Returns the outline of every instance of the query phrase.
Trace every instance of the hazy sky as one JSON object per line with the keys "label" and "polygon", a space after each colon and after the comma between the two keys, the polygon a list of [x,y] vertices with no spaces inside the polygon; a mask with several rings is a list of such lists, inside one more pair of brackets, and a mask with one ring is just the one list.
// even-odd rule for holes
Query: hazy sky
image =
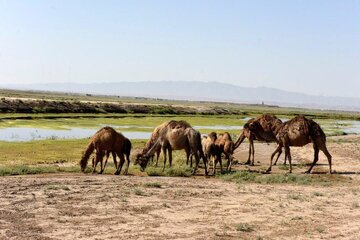
{"label": "hazy sky", "polygon": [[237,1],[223,0],[213,1],[188,0],[100,1],[60,0],[32,1],[0,0],[0,83],[96,82],[183,80],[202,81],[218,81],[250,87],[264,86],[314,94],[341,96],[359,96],[360,86],[360,0],[301,0],[289,0]]}

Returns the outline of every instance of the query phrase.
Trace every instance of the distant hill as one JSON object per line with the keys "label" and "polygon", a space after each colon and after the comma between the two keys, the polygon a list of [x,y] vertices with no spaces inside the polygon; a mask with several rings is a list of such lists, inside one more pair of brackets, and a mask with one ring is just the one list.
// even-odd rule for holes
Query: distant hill
{"label": "distant hill", "polygon": [[88,84],[66,83],[34,84],[25,85],[23,84],[1,85],[1,87],[13,89],[28,90],[36,90],[94,94],[139,97],[144,97],[170,99],[178,100],[215,101],[258,104],[264,103],[267,104],[292,107],[299,107],[324,109],[343,110],[360,111],[360,98],[333,97],[308,95],[303,93],[290,92],[277,89],[262,87],[254,88],[242,87],[235,85],[216,82],[177,81],[170,81],[148,82],[128,82],[106,83],[94,83]]}

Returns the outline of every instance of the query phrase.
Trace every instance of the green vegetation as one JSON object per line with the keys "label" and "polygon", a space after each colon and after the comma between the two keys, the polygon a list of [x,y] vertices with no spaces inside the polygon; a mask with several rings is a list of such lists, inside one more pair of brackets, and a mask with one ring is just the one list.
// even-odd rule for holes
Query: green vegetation
{"label": "green vegetation", "polygon": [[134,190],[134,194],[140,196],[147,196],[146,192],[145,192],[142,190],[138,188],[137,188],[135,189]]}
{"label": "green vegetation", "polygon": [[247,223],[240,223],[236,225],[236,229],[237,231],[246,232],[253,232],[254,230],[253,226]]}
{"label": "green vegetation", "polygon": [[330,185],[336,182],[341,183],[351,180],[350,179],[342,176],[330,175],[316,175],[294,174],[262,174],[257,172],[241,171],[235,171],[230,173],[217,175],[218,178],[227,181],[235,182],[240,184],[244,183],[248,183],[273,184],[287,184],[308,185],[313,184],[326,185]]}
{"label": "green vegetation", "polygon": [[150,183],[145,183],[144,186],[150,188],[161,188],[161,184],[157,182],[148,182]]}
{"label": "green vegetation", "polygon": [[[43,173],[70,172],[80,172],[80,168],[78,164],[82,154],[88,143],[89,139],[80,139],[78,140],[47,140],[24,142],[6,142],[0,141],[0,147],[1,151],[0,160],[0,176],[9,175],[38,174]],[[115,169],[111,159],[109,160],[105,173],[114,173]],[[133,143],[134,148],[138,148],[144,144],[144,141],[135,140]],[[131,167],[132,171],[138,171],[137,168]],[[92,165],[89,158],[88,166]],[[89,173],[90,168],[86,169]]]}
{"label": "green vegetation", "polygon": [[[304,114],[311,117],[320,124],[328,135],[344,135],[344,129],[351,127],[351,122],[338,120],[360,120],[360,114],[351,112],[326,111],[290,108],[282,108],[271,106],[236,104],[230,103],[175,101],[138,98],[120,98],[116,96],[99,96],[23,91],[0,90],[1,101],[14,101],[17,106],[23,104],[24,99],[10,100],[6,98],[30,98],[43,108],[31,108],[30,113],[19,113],[13,112],[0,114],[0,128],[19,127],[54,129],[69,129],[73,128],[90,129],[97,129],[105,125],[112,126],[121,132],[134,131],[151,132],[154,127],[170,119],[179,120],[184,120],[199,129],[201,133],[229,131],[235,141],[241,129],[232,128],[237,126],[242,127],[247,120],[262,113],[272,113],[283,119],[289,119],[296,114]],[[54,137],[54,139],[24,142],[0,142],[1,153],[0,158],[0,175],[8,175],[65,172],[80,172],[78,162],[88,142],[88,139],[79,139],[59,140]],[[217,176],[221,179],[238,182],[255,182],[267,184],[279,183],[311,184],[316,181],[325,184],[336,177],[321,176],[316,180],[314,176],[290,174],[277,174],[265,175],[252,172],[240,171]],[[181,152],[174,152],[173,167],[169,168],[167,163],[166,170],[162,172],[163,163],[161,159],[157,168],[150,164],[145,172],[150,176],[179,176],[188,177],[192,175],[192,169],[185,164],[185,154]],[[58,101],[64,106],[74,106],[87,108],[87,104],[102,104],[95,113],[88,113],[84,110],[74,113],[60,113],[42,100],[44,99],[50,102]],[[111,104],[126,105],[126,113],[108,112],[105,108]],[[145,140],[132,140],[133,149],[139,149],[145,144]],[[104,173],[112,174],[115,170],[111,158]],[[130,164],[129,174],[141,174],[138,167]],[[178,114],[174,109],[178,110],[184,114]],[[280,166],[285,170],[288,168]],[[136,104],[136,111],[133,109]],[[134,160],[132,155],[132,164]]]}

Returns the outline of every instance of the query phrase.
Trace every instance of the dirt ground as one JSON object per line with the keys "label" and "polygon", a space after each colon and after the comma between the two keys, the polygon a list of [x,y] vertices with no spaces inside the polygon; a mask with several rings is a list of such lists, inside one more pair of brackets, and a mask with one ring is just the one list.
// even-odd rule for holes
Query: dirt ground
{"label": "dirt ground", "polygon": [[[360,188],[359,184],[360,160],[360,136],[335,137],[327,145],[333,157],[333,168],[335,172],[353,180],[342,184],[337,183],[327,186],[316,185],[263,184],[226,182],[216,178],[199,176],[188,178],[121,176],[90,174],[53,174],[4,177],[0,177],[0,239],[360,239]],[[261,143],[255,145],[257,166],[251,167],[240,165],[235,168],[266,169],[270,155],[275,146]],[[308,162],[313,156],[312,146],[301,148],[293,148],[292,153],[295,164]],[[242,145],[236,152],[235,158],[244,162],[247,158],[247,145]],[[316,173],[329,171],[325,156],[321,153],[320,164],[314,169]],[[274,172],[287,172],[276,166]],[[296,173],[307,169],[294,167]]]}

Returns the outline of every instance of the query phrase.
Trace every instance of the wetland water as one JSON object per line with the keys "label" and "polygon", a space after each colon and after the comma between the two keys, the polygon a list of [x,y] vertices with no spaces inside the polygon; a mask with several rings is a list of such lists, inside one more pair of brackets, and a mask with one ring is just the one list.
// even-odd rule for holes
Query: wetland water
{"label": "wetland water", "polygon": [[[11,127],[0,129],[0,141],[9,141],[13,142],[20,141],[30,141],[35,140],[54,139],[78,139],[91,137],[99,128],[82,128],[56,129],[41,128],[21,127]],[[147,139],[150,137],[153,127],[137,126],[139,128],[149,130],[147,131],[126,131],[126,129],[137,129],[133,126],[125,126],[113,125],[110,127],[118,128],[122,128],[121,133],[130,139]],[[217,130],[239,130],[243,127],[239,126],[229,126],[215,125],[213,126],[193,126],[198,130],[206,129]],[[101,124],[101,128],[107,125]]]}
{"label": "wetland water", "polygon": [[[147,139],[149,138],[154,127],[142,125],[124,125],[100,123],[92,126],[86,127],[71,124],[67,125],[61,129],[55,129],[53,125],[44,123],[42,126],[33,127],[12,125],[12,126],[0,128],[0,141],[8,141],[12,142],[51,139],[78,139],[91,137],[96,131],[105,126],[110,126],[123,133],[127,137],[131,139]],[[349,134],[351,133],[360,134],[360,121],[335,121],[320,123],[326,134],[331,135],[345,133]],[[219,132],[228,131],[236,135],[240,133],[243,124],[235,125],[222,125],[217,123],[213,125],[194,125],[194,128],[198,130],[203,134],[211,131],[215,131]]]}

